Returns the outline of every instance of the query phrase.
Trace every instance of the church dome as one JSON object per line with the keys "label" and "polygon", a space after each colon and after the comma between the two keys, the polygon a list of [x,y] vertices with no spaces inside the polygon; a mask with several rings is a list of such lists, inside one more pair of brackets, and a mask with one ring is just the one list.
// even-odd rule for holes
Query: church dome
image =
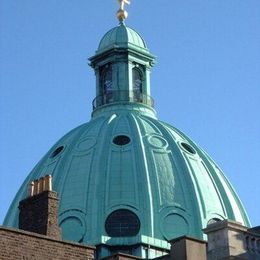
{"label": "church dome", "polygon": [[112,213],[124,210],[131,212],[136,219],[134,237],[129,235],[116,237],[109,240],[110,245],[143,243],[149,237],[154,238],[153,244],[158,240],[169,240],[184,235],[203,238],[202,228],[206,227],[209,221],[227,219],[232,219],[240,222],[247,226],[249,223],[245,211],[232,187],[214,161],[190,139],[177,129],[156,119],[152,114],[147,114],[142,107],[118,106],[113,108],[107,108],[88,122],[71,131],[57,142],[37,165],[27,178],[18,193],[9,211],[5,221],[5,225],[17,226],[18,216],[18,204],[27,194],[27,185],[33,180],[49,174],[53,175],[53,184],[60,197],[59,222],[63,232],[63,238],[69,240],[82,241],[88,244],[99,244],[120,230],[115,229],[115,224],[109,224],[108,220]]}
{"label": "church dome", "polygon": [[131,253],[141,256],[145,250],[151,246],[155,257],[160,248],[162,253],[169,249],[169,240],[185,235],[201,239],[205,238],[202,230],[210,222],[226,219],[236,220],[246,226],[250,225],[247,215],[236,193],[216,163],[198,146],[179,130],[157,119],[153,101],[150,95],[150,74],[155,58],[148,50],[144,41],[138,33],[128,27],[122,23],[111,30],[102,38],[95,56],[90,58],[90,64],[95,71],[96,79],[96,97],[94,101],[91,121],[74,129],[59,140],[40,161],[25,180],[12,203],[5,219],[4,225],[18,227],[18,203],[28,195],[28,183],[43,176],[52,175],[53,181],[53,189],[58,192],[60,200],[59,219],[63,239],[81,242],[91,245],[104,246],[104,252],[113,253],[115,248],[131,248]]}
{"label": "church dome", "polygon": [[123,23],[120,23],[118,26],[113,28],[106,33],[101,40],[98,47],[97,53],[114,48],[132,48],[147,52],[147,47],[145,42],[143,38],[141,37],[139,33],[127,26]]}

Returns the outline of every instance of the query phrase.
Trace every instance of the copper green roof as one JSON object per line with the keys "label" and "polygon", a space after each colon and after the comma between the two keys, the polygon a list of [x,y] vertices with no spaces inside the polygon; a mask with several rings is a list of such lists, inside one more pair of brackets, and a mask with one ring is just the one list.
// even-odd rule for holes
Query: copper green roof
{"label": "copper green roof", "polygon": [[[143,112],[143,106],[135,105],[135,110],[118,105],[96,116],[89,122],[71,131],[57,142],[37,165],[24,182],[8,212],[4,225],[17,226],[18,222],[18,202],[27,195],[27,186],[29,182],[47,174],[53,174],[54,188],[59,194],[60,198],[59,221],[65,239],[80,241],[93,245],[101,243],[107,235],[105,228],[105,222],[110,213],[118,209],[129,209],[137,215],[141,224],[140,232],[134,237],[114,238],[108,242],[115,245],[124,244],[134,244],[142,241],[142,235],[160,240],[169,240],[184,235],[203,238],[202,230],[211,219],[230,219],[238,221],[247,226],[249,222],[247,216],[239,199],[232,187],[216,163],[201,149],[184,134],[177,129]],[[122,135],[128,137],[130,141],[125,145],[118,145],[113,142],[114,138]],[[58,147],[64,147],[60,153],[53,157]]]}
{"label": "copper green roof", "polygon": [[120,23],[118,26],[110,30],[104,35],[99,44],[98,48],[97,53],[114,48],[131,48],[136,49],[140,51],[147,52],[147,48],[146,44],[144,40],[140,35],[139,33],[127,26],[123,23]]}
{"label": "copper green roof", "polygon": [[[142,38],[137,32],[122,24],[105,34],[101,41],[96,55],[90,59],[97,76],[96,86],[97,96],[93,105],[92,119],[87,123],[77,127],[59,140],[40,161],[26,179],[17,194],[4,221],[4,225],[18,227],[18,202],[27,196],[27,187],[30,182],[48,174],[53,176],[53,188],[60,195],[59,221],[64,239],[82,242],[92,245],[104,244],[117,246],[144,243],[163,248],[169,249],[168,240],[185,235],[201,239],[205,238],[202,231],[207,225],[209,221],[227,219],[235,220],[246,226],[250,225],[247,215],[235,191],[217,164],[195,143],[179,130],[157,119],[150,97],[150,70],[153,64],[154,58],[149,52]],[[124,213],[131,222],[131,227],[115,221],[112,214],[119,216]],[[133,70],[140,70],[139,84],[133,77]],[[124,228],[132,228],[129,236],[109,236],[113,234],[128,234]],[[102,79],[102,75],[112,75]]]}

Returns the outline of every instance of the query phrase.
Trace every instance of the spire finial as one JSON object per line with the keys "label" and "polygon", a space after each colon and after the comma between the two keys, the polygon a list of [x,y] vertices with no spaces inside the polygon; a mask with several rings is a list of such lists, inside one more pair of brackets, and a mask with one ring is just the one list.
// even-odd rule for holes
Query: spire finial
{"label": "spire finial", "polygon": [[128,14],[124,9],[125,4],[130,4],[130,1],[128,0],[118,0],[120,7],[118,11],[117,12],[117,18],[118,18],[120,22],[122,22],[127,18]]}

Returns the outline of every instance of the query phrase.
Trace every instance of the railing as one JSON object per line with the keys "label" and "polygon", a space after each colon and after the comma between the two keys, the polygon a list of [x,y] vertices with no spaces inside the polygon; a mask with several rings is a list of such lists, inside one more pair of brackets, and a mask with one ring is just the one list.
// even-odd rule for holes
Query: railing
{"label": "railing", "polygon": [[148,95],[146,95],[137,91],[110,91],[106,94],[98,96],[92,101],[93,109],[94,110],[98,107],[108,104],[119,102],[126,102],[141,103],[154,107],[154,101],[152,97]]}

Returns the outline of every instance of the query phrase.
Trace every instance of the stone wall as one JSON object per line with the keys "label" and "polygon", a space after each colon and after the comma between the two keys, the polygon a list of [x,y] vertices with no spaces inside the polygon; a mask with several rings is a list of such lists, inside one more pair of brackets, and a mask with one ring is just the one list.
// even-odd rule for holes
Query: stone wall
{"label": "stone wall", "polygon": [[184,236],[175,239],[171,241],[171,246],[170,259],[175,260],[194,260],[196,259],[201,260],[205,260],[207,259],[206,252],[206,245],[207,245],[206,241],[201,240],[186,236]]}
{"label": "stone wall", "polygon": [[102,260],[135,260],[140,259],[142,258],[126,254],[120,253],[116,254],[115,254],[111,256],[103,258]]}
{"label": "stone wall", "polygon": [[95,247],[84,246],[80,244],[76,243],[65,242],[60,240],[53,239],[43,235],[35,234],[30,232],[14,229],[4,227],[0,227],[0,260],[13,260],[17,259],[26,260],[79,260],[87,260],[94,259],[95,253]]}

